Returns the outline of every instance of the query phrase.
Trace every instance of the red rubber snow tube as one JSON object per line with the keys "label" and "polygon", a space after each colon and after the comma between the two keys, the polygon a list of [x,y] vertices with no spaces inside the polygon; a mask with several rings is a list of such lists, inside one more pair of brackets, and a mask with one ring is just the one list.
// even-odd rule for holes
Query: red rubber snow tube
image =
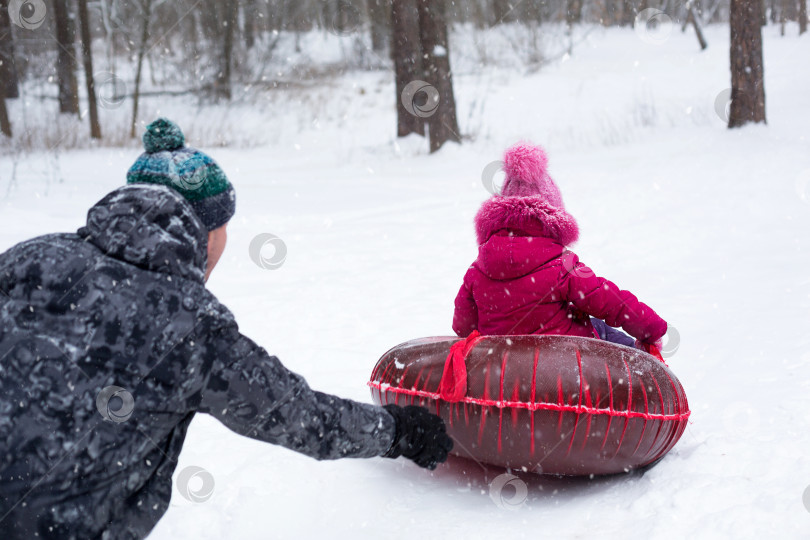
{"label": "red rubber snow tube", "polygon": [[466,340],[447,337],[425,338],[407,342],[388,351],[378,362],[368,383],[377,404],[422,405],[442,417],[455,444],[453,454],[481,462],[540,473],[567,475],[613,474],[633,470],[655,462],[672,449],[685,430],[690,413],[685,392],[677,377],[662,361],[642,351],[590,338],[533,335],[529,336],[472,336]]}

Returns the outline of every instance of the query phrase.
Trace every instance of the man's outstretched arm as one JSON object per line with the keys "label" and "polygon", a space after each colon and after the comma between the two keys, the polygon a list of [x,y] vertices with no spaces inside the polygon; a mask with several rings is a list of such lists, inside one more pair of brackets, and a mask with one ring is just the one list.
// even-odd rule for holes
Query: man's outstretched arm
{"label": "man's outstretched arm", "polygon": [[395,418],[382,408],[345,399],[312,390],[301,376],[290,371],[275,357],[241,334],[234,324],[220,331],[215,346],[217,353],[207,386],[204,390],[199,411],[211,414],[236,433],[267,442],[280,445],[319,460],[353,457],[371,457],[384,455],[393,445],[397,432]]}

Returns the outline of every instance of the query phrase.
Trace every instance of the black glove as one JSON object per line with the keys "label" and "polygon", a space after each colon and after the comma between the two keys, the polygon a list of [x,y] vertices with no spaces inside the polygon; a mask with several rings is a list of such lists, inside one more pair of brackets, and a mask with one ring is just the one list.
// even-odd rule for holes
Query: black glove
{"label": "black glove", "polygon": [[396,432],[393,445],[382,457],[395,458],[403,456],[412,460],[421,467],[433,470],[438,464],[446,460],[449,452],[453,447],[453,441],[446,433],[444,421],[439,417],[418,406],[411,406],[401,407],[394,405],[383,406],[394,418],[396,425]]}

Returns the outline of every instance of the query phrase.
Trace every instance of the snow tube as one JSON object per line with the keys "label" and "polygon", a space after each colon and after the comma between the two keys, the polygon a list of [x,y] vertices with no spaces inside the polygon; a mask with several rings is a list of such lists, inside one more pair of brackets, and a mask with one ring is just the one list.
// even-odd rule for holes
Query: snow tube
{"label": "snow tube", "polygon": [[368,383],[376,404],[422,405],[442,417],[455,444],[453,454],[489,464],[544,474],[573,475],[597,475],[627,472],[657,462],[673,448],[685,430],[690,413],[683,386],[662,360],[642,351],[594,339],[565,336],[472,336],[464,340],[444,336],[412,340],[390,350],[379,360]]}

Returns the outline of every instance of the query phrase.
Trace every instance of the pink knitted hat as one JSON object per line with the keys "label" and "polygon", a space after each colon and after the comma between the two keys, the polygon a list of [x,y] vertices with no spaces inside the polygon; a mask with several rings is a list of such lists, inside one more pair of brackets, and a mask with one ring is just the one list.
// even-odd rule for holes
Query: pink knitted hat
{"label": "pink knitted hat", "polygon": [[559,189],[547,172],[548,160],[545,150],[539,146],[523,142],[510,147],[504,155],[504,170],[506,174],[506,178],[502,191],[502,196],[511,197],[540,196],[545,198],[554,207],[564,209],[564,203]]}

